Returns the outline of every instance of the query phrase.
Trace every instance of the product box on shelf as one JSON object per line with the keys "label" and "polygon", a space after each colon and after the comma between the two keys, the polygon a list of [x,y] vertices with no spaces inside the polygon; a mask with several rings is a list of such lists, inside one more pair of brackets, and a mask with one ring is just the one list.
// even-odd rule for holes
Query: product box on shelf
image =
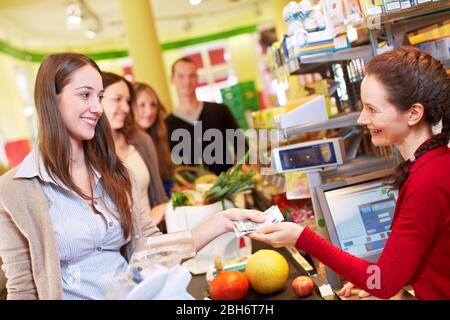
{"label": "product box on shelf", "polygon": [[323,0],[322,5],[325,10],[325,13],[327,18],[331,23],[331,24],[334,28],[338,28],[344,25],[345,23],[345,12],[343,2],[342,0]]}
{"label": "product box on shelf", "polygon": [[417,31],[409,33],[407,36],[410,44],[415,45],[422,43],[442,40],[446,38],[450,37],[450,20],[446,20],[448,21],[444,21],[442,25],[435,24],[426,28],[421,29]]}
{"label": "product box on shelf", "polygon": [[340,35],[335,38],[321,42],[309,43],[305,46],[301,47],[302,48],[297,47],[291,43],[286,44],[291,47],[288,49],[289,53],[289,58],[290,60],[298,58],[309,55],[320,54],[334,52],[350,48],[350,43],[346,35]]}
{"label": "product box on shelf", "polygon": [[359,0],[343,0],[344,10],[345,17],[347,21],[351,23],[354,22],[360,22],[364,20],[365,18],[363,11],[361,7],[360,2]]}
{"label": "product box on shelf", "polygon": [[329,115],[325,97],[320,95],[315,95],[293,101],[288,104],[285,109],[285,113],[278,116],[278,128],[283,129],[309,123],[325,121],[329,119]]}
{"label": "product box on shelf", "polygon": [[431,55],[435,58],[443,62],[443,63],[450,59],[450,37],[446,37],[448,38],[441,39],[434,41],[422,43],[418,44],[417,47],[424,51],[428,52]]}
{"label": "product box on shelf", "polygon": [[331,52],[348,48],[350,47],[346,34],[344,11],[341,0],[325,0],[317,1],[303,0],[298,3],[292,2],[286,6],[282,16],[288,24],[288,32],[282,43],[285,52],[287,53],[288,61],[307,55]]}
{"label": "product box on shelf", "polygon": [[415,0],[418,5],[429,3],[433,2],[433,0]]}
{"label": "product box on shelf", "polygon": [[384,9],[386,12],[390,12],[400,10],[402,9],[401,4],[402,3],[398,0],[383,0],[383,5]]}
{"label": "product box on shelf", "polygon": [[361,0],[361,2],[362,8],[367,16],[382,14],[383,12],[382,5],[382,0]]}
{"label": "product box on shelf", "polygon": [[401,0],[400,2],[402,11],[403,9],[407,9],[411,8],[414,4],[414,1],[412,0]]}
{"label": "product box on shelf", "polygon": [[268,129],[275,128],[277,127],[276,122],[277,124],[276,119],[279,115],[284,113],[286,108],[282,107],[274,107],[263,110],[258,111],[252,113],[252,117],[254,128],[259,129]]}

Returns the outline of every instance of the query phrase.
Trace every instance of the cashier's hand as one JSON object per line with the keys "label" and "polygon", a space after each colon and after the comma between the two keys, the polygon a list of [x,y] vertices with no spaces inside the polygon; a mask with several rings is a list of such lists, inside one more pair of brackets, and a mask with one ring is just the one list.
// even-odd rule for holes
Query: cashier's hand
{"label": "cashier's hand", "polygon": [[360,298],[364,298],[370,296],[370,294],[363,290],[355,290],[355,285],[349,282],[348,283],[344,285],[342,289],[337,293],[339,296],[346,297],[346,298],[351,296],[357,293]]}
{"label": "cashier's hand", "polygon": [[302,232],[304,228],[296,223],[288,222],[282,222],[277,224],[267,226],[258,230],[257,232],[249,235],[249,237],[255,240],[259,241],[264,242],[275,248],[290,246],[295,246],[298,238]]}
{"label": "cashier's hand", "polygon": [[219,219],[218,224],[219,226],[223,226],[225,228],[224,232],[228,232],[233,231],[233,221],[242,220],[250,220],[256,223],[262,223],[266,220],[264,215],[261,211],[233,208],[218,213],[216,217]]}

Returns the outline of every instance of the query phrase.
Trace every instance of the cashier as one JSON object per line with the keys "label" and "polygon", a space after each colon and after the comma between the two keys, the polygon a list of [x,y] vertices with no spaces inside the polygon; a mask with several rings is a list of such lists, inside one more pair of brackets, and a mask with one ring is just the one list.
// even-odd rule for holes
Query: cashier
{"label": "cashier", "polygon": [[[36,78],[35,99],[40,128],[37,146],[19,166],[0,177],[0,255],[5,273],[8,299],[105,299],[107,291],[118,275],[126,271],[131,254],[144,238],[160,234],[159,230],[142,208],[136,181],[115,152],[111,128],[101,105],[104,91],[101,73],[96,63],[84,55],[68,53],[49,55],[40,67]],[[191,231],[197,251],[224,232],[232,231],[233,220],[250,219],[259,222],[265,221],[257,211],[233,209],[218,213]]]}
{"label": "cashier", "polygon": [[[262,229],[251,237],[277,247],[294,245],[301,250],[311,254],[350,282],[339,294],[348,296],[354,285],[379,298],[390,298],[408,284],[412,285],[417,299],[450,299],[450,151],[448,146],[450,135],[450,79],[443,64],[426,53],[413,47],[402,47],[373,58],[368,65],[367,74],[361,86],[361,97],[364,106],[357,123],[369,128],[374,146],[396,145],[404,160],[397,169],[394,178],[395,186],[400,189],[390,235],[378,262],[374,264],[354,256],[330,244],[308,228],[304,228],[294,223],[282,223]],[[443,131],[433,135],[432,127],[441,122]]]}

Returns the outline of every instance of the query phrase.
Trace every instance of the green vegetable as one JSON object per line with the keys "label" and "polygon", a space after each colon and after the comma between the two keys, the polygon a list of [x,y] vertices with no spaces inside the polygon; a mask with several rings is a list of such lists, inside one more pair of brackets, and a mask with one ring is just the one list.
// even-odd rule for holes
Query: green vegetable
{"label": "green vegetable", "polygon": [[241,173],[241,171],[243,164],[238,164],[226,172],[221,173],[216,181],[213,185],[210,190],[205,193],[204,200],[210,203],[212,203],[226,199],[231,200],[235,195],[241,194],[250,193],[254,187],[253,178],[256,172],[250,171],[245,173]]}
{"label": "green vegetable", "polygon": [[186,206],[189,202],[189,200],[187,196],[182,192],[178,191],[180,192],[174,192],[171,197],[172,203],[174,209],[178,207]]}

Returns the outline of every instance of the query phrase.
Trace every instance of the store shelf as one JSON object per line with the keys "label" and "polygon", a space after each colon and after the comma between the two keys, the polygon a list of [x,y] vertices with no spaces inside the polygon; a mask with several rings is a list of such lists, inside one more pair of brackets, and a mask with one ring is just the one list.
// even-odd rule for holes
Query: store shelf
{"label": "store shelf", "polygon": [[409,9],[405,9],[400,11],[382,14],[381,19],[382,24],[392,23],[404,20],[418,19],[426,16],[438,14],[445,12],[450,12],[450,0],[445,1],[437,2],[420,5]]}
{"label": "store shelf", "polygon": [[379,18],[376,16],[372,16],[366,17],[365,21],[359,22],[354,22],[352,25],[353,27],[358,29],[363,28],[374,27],[375,23],[388,24],[397,23],[403,21],[409,21],[413,19],[418,19],[429,16],[441,14],[450,11],[450,0],[444,1],[424,4],[407,9],[386,13],[381,14]]}
{"label": "store shelf", "polygon": [[294,60],[289,63],[290,75],[299,75],[309,73],[317,70],[324,67],[325,63],[339,62],[354,59],[362,59],[366,61],[370,60],[373,56],[372,46],[368,45],[367,45],[341,50],[334,52],[310,55],[305,56],[298,58]]}
{"label": "store shelf", "polygon": [[[406,10],[404,12],[392,13],[381,19],[381,23],[386,26],[387,36],[391,45],[398,47],[403,44],[405,34],[428,26],[434,24],[450,19],[450,0],[434,3],[433,3]],[[372,33],[376,31],[371,30]]]}
{"label": "store shelf", "polygon": [[[399,46],[403,40],[403,35],[407,32],[421,28],[427,25],[439,22],[444,20],[450,18],[450,0],[420,5],[412,8],[390,13],[383,13],[378,21],[376,17],[368,17],[365,21],[352,25],[356,28],[368,28],[378,30],[384,25],[388,25],[393,27],[392,31],[395,39],[395,45]],[[321,68],[324,63],[337,62],[359,58],[368,61],[374,56],[374,47],[371,45],[364,45],[352,48],[329,53],[303,56],[290,62],[289,67],[291,75],[298,75],[312,72]],[[382,23],[378,27],[377,23]]]}
{"label": "store shelf", "polygon": [[313,73],[313,72],[324,73],[328,70],[328,66],[323,63],[324,62],[316,63],[311,63],[305,64],[301,63],[299,58],[298,58],[294,60],[296,61],[291,61],[289,64],[290,75],[299,75]]}
{"label": "store shelf", "polygon": [[280,130],[280,136],[286,139],[302,134],[310,132],[340,128],[350,127],[359,125],[356,123],[360,113],[358,112],[353,112],[348,114],[334,118],[328,120],[323,122],[319,122],[302,125],[288,128]]}
{"label": "store shelf", "polygon": [[300,58],[301,64],[320,63],[329,62],[337,62],[360,58],[358,59],[370,60],[373,56],[372,50],[370,45],[366,45],[364,46],[356,47],[348,49],[340,50],[335,52],[323,54],[311,55],[305,56]]}

